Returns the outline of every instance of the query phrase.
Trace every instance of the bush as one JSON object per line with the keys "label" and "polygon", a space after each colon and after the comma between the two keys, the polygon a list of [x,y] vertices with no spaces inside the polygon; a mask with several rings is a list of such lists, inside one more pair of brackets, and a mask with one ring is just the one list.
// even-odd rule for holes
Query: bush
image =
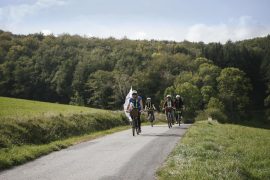
{"label": "bush", "polygon": [[200,111],[195,119],[195,121],[201,121],[209,119],[208,118],[208,116],[206,112],[204,111]]}
{"label": "bush", "polygon": [[211,97],[208,103],[207,108],[213,108],[220,109],[223,113],[224,109],[224,105],[219,99],[212,97]]}
{"label": "bush", "polygon": [[195,121],[195,119],[194,118],[190,118],[186,117],[188,118],[184,117],[183,118],[183,123],[188,124],[194,123]]}
{"label": "bush", "polygon": [[33,144],[43,144],[51,142],[57,140],[69,137],[76,135],[79,135],[96,131],[101,130],[109,129],[118,126],[122,125],[126,125],[128,121],[122,113],[118,112],[100,112],[98,113],[76,114],[66,117],[62,115],[52,117],[48,118],[44,117],[38,117],[31,119],[26,120],[12,119],[1,119],[0,130],[0,148],[4,148],[9,147],[12,145]]}
{"label": "bush", "polygon": [[210,117],[215,120],[218,120],[220,122],[227,122],[228,118],[227,117],[220,109],[216,108],[209,108],[205,110],[206,113],[208,117]]}
{"label": "bush", "polygon": [[228,120],[227,116],[219,109],[217,108],[209,108],[204,111],[200,111],[195,119],[195,121],[201,121],[206,120],[210,117],[214,120],[216,120],[220,122],[227,122]]}

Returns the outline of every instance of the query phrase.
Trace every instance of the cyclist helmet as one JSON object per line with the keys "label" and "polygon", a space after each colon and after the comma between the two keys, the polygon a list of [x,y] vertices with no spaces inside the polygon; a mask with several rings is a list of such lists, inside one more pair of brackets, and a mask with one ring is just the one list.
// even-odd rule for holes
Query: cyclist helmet
{"label": "cyclist helmet", "polygon": [[168,95],[165,97],[170,98],[171,98],[171,95]]}
{"label": "cyclist helmet", "polygon": [[180,95],[176,95],[176,98],[180,98]]}
{"label": "cyclist helmet", "polygon": [[146,99],[149,101],[152,99],[149,97]]}
{"label": "cyclist helmet", "polygon": [[135,90],[133,90],[132,93],[132,95],[137,95],[137,91]]}

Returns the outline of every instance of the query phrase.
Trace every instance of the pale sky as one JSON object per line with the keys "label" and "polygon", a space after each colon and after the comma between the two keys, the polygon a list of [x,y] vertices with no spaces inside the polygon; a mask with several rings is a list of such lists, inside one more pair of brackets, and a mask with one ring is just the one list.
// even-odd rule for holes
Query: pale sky
{"label": "pale sky", "polygon": [[181,41],[186,40],[194,42],[202,41],[207,42],[225,42],[229,40],[235,41],[249,38],[265,36],[270,33],[270,0],[0,0],[0,29],[8,31],[18,34],[25,34],[41,32],[46,35],[52,33],[56,35],[64,33],[92,36],[103,38],[110,37],[121,38],[126,37],[130,39],[148,39]]}

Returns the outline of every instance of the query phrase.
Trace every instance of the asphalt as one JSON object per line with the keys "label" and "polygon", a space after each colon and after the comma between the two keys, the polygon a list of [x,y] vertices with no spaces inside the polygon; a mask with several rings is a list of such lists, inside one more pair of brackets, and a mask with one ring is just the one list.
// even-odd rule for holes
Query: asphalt
{"label": "asphalt", "polygon": [[158,125],[153,127],[147,126],[143,126],[141,135],[133,137],[130,129],[116,133],[93,140],[75,145],[63,150],[52,153],[20,166],[1,172],[0,177],[1,180],[150,180],[155,179],[155,172],[162,164],[166,158],[184,134],[190,125],[182,124],[180,127],[175,125],[170,129],[165,125]]}

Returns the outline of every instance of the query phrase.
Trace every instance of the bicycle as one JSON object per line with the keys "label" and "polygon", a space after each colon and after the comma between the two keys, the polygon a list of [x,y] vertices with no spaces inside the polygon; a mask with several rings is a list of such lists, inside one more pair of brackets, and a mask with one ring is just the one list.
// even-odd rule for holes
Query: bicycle
{"label": "bicycle", "polygon": [[172,109],[174,108],[170,107],[167,107],[166,109],[167,115],[168,127],[171,128],[172,128],[172,124],[173,118]]}
{"label": "bicycle", "polygon": [[154,117],[154,110],[153,109],[149,109],[148,112],[148,119],[150,122],[152,127],[153,127]]}
{"label": "bicycle", "polygon": [[139,109],[137,108],[133,108],[130,113],[132,120],[132,125],[131,123],[132,127],[132,133],[134,137],[135,135],[135,131],[137,134],[138,136],[140,132],[139,131],[139,126],[138,122],[139,124],[138,120],[139,114]]}
{"label": "bicycle", "polygon": [[182,111],[180,110],[176,110],[176,120],[180,127],[180,123],[182,118]]}

